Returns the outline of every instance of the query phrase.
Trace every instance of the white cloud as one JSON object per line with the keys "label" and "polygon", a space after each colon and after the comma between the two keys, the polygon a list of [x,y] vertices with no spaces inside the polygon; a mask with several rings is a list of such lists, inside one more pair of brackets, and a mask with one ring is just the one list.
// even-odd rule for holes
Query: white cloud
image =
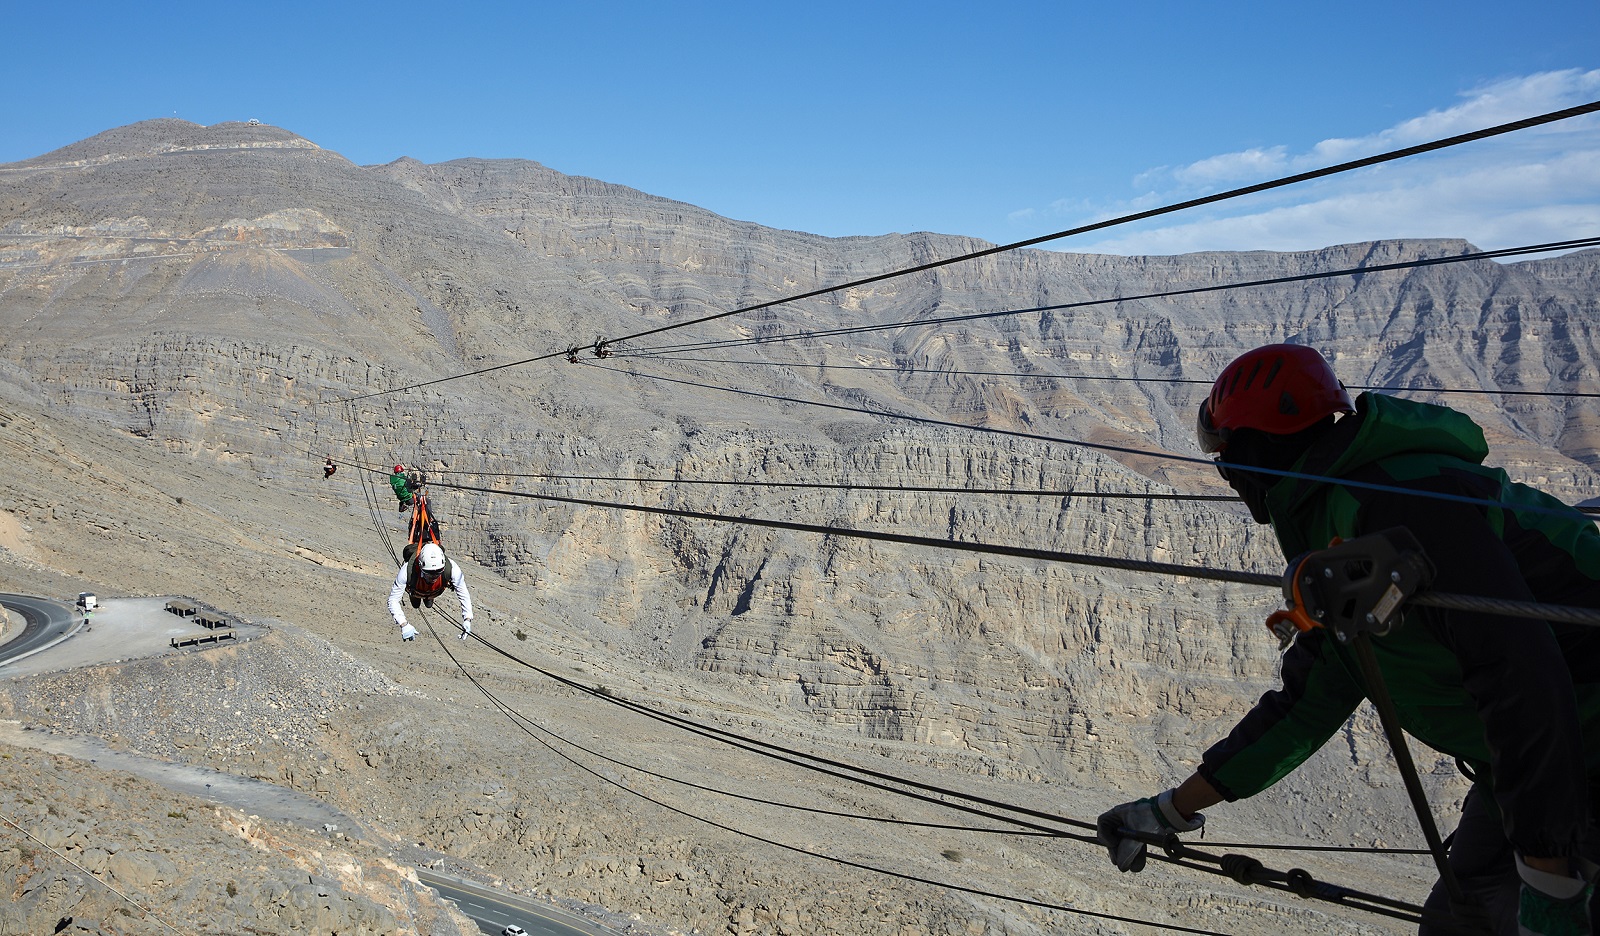
{"label": "white cloud", "polygon": [[1370,177],[1365,185],[1325,186],[1314,198],[1229,217],[1213,217],[1114,236],[1089,244],[1076,244],[1068,249],[1123,254],[1165,254],[1212,250],[1305,250],[1336,244],[1395,238],[1465,238],[1484,250],[1600,235],[1600,139],[1587,148],[1535,160],[1498,163],[1456,160],[1421,171]]}
{"label": "white cloud", "polygon": [[[1490,249],[1600,234],[1600,115],[1590,115],[1455,148],[1214,206],[1201,216],[1192,211],[1171,216],[1175,223],[1148,222],[1139,229],[1106,231],[1099,239],[1062,242],[1055,249],[1132,254],[1161,254],[1211,250],[1292,250],[1395,237],[1456,237]],[[1180,167],[1149,170],[1134,181],[1147,191],[1137,199],[1095,209],[1058,203],[1040,212],[1083,222],[1114,216],[1508,122],[1600,98],[1600,71],[1575,69],[1506,79],[1469,91],[1457,106],[1430,112],[1361,138],[1323,140],[1301,154],[1279,145],[1217,155]]]}
{"label": "white cloud", "polygon": [[1600,91],[1600,69],[1588,71],[1569,69],[1504,80],[1480,87],[1462,96],[1467,99],[1454,107],[1429,112],[1367,137],[1321,141],[1296,162],[1301,169],[1336,163],[1502,124],[1593,100]]}
{"label": "white cloud", "polygon": [[1267,149],[1256,148],[1240,152],[1213,156],[1172,171],[1172,175],[1182,184],[1208,187],[1216,183],[1242,179],[1262,179],[1284,174],[1288,161],[1286,147],[1278,146]]}

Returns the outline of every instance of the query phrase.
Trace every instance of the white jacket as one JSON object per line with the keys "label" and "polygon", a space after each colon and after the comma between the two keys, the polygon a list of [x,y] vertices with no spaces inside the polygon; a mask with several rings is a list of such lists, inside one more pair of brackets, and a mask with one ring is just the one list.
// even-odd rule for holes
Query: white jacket
{"label": "white jacket", "polygon": [[[407,623],[402,608],[402,604],[412,565],[417,560],[413,559],[402,564],[398,571],[388,599],[388,608],[397,626],[403,626]],[[470,621],[473,616],[471,598],[459,565],[452,560],[447,559],[448,585],[458,595],[461,606],[461,613],[463,621]]]}

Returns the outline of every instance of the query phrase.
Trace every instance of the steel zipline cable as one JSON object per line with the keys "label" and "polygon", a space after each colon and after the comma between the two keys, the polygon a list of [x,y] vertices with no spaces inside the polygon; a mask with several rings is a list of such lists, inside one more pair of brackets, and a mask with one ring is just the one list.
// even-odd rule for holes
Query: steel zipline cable
{"label": "steel zipline cable", "polygon": [[[438,487],[482,494],[539,500],[548,502],[738,524],[826,536],[837,536],[944,550],[953,550],[1041,561],[1281,589],[1283,578],[1279,575],[998,544],[974,542],[743,516],[516,491],[438,482]],[[1518,601],[1440,592],[1421,592],[1409,600],[1420,606],[1466,611],[1600,627],[1600,609]]]}
{"label": "steel zipline cable", "polygon": [[[590,756],[639,773],[693,789],[768,806],[861,821],[975,833],[992,833],[1034,837],[1067,838],[1095,844],[1094,835],[1077,835],[1047,826],[940,798],[970,801],[1084,830],[1095,830],[1094,824],[1008,804],[799,751],[790,746],[775,745],[656,709],[607,689],[588,685],[528,662],[474,632],[468,636],[505,659],[579,693],[719,743],[831,777],[1023,828],[1005,829],[906,820],[821,809],[709,787],[622,761],[574,742],[505,707],[467,671],[462,672],[503,711],[536,730]],[[1266,845],[1226,843],[1216,846],[1284,850],[1392,854],[1427,854],[1417,849],[1348,846]],[[430,610],[460,631],[461,625],[439,609],[418,609],[425,619]],[[901,787],[925,790],[935,795],[925,795]],[[445,644],[446,653],[461,666]]]}
{"label": "steel zipline cable", "polygon": [[[752,833],[672,805],[631,787],[584,764],[552,745],[532,729],[566,741],[506,705],[471,674],[435,630],[434,636],[446,654],[464,675],[512,724],[566,762],[611,786],[672,813],[734,835],[797,854],[855,869],[948,890],[1049,910],[1115,922],[1141,925],[1163,930],[1209,936],[1228,936],[1221,932],[1106,913],[1014,895],[1008,895],[884,868],[796,846]],[[493,645],[477,636],[478,641],[494,649]]]}
{"label": "steel zipline cable", "polygon": [[[622,696],[612,690],[593,686],[550,672],[502,648],[475,632],[471,636],[482,645],[518,666],[530,670],[579,693],[728,746],[825,775],[996,821],[1018,825],[1021,829],[1001,829],[905,820],[820,809],[736,793],[673,777],[610,757],[555,733],[517,713],[516,717],[543,733],[589,755],[624,768],[682,786],[769,806],[861,821],[975,833],[993,833],[1032,837],[1067,838],[1090,844],[1098,841],[1093,835],[1076,835],[1015,817],[963,805],[950,800],[966,800],[1084,830],[1095,830],[1094,824],[1049,813],[1039,812],[929,784],[798,751],[792,745],[778,746],[660,710]],[[1213,843],[1213,847],[1292,851],[1408,855],[1428,855],[1427,849],[1351,846],[1323,846],[1299,844]],[[899,787],[918,788],[937,795],[928,797]],[[447,620],[449,615],[435,611]]]}
{"label": "steel zipline cable", "polygon": [[[1055,436],[988,426],[979,426],[879,409],[791,397],[628,370],[626,371],[587,361],[585,365],[627,375],[697,388],[775,401],[867,415],[923,425],[1033,440],[1092,450],[1129,455],[1163,461],[1204,466],[1208,470],[1214,470],[1217,462],[1207,458]],[[1417,490],[1344,478],[1339,478],[1288,470],[1249,466],[1248,470],[1257,474],[1321,483],[1333,483],[1346,487],[1419,497],[1483,507],[1515,509],[1524,513],[1570,519],[1575,513],[1582,516],[1583,512],[1571,506],[1547,507],[1516,504],[1433,491]]]}
{"label": "steel zipline cable", "polygon": [[571,351],[600,349],[602,344],[611,345],[832,293],[1116,226],[1261,192],[1536,127],[1600,111],[1600,100],[1580,105],[1313,170],[1105,220],[1041,236],[904,268],[666,325],[584,345],[423,382],[323,402],[350,402],[387,394],[401,392],[565,356]]}
{"label": "steel zipline cable", "polygon": [[[1064,500],[1120,500],[1241,503],[1241,498],[1233,494],[1195,494],[1172,492],[1106,491],[1070,489],[984,488],[843,482],[774,481],[751,479],[715,479],[692,477],[647,477],[616,475],[597,475],[457,469],[430,469],[431,476],[537,480],[557,482],[566,481],[665,485],[674,487],[725,486],[757,489],[816,490],[856,492],[921,493],[956,495],[1038,497],[1058,498]],[[371,472],[378,470],[363,463],[335,459],[336,463]],[[1600,506],[1593,507],[1578,505],[1571,510],[1587,514],[1600,514]]]}
{"label": "steel zipline cable", "polygon": [[[1092,831],[1094,825],[987,799],[808,754],[794,755],[786,749],[665,713],[550,672],[525,661],[464,629],[461,637],[470,636],[505,658],[576,690],[715,741],[806,769],[940,806],[960,810],[1003,823],[1021,825],[1023,829],[997,829],[889,819],[885,817],[855,815],[788,804],[715,789],[650,771],[601,755],[541,727],[506,706],[466,670],[435,631],[426,611],[421,613],[430,631],[462,673],[525,733],[531,726],[569,745],[621,767],[700,790],[778,807],[853,819],[955,831],[1067,838],[1094,844],[1097,839],[958,802],[962,800]],[[1215,861],[1204,853],[1192,851],[1155,858],[1202,871],[1229,876],[1242,883],[1257,883],[1306,897],[1314,897],[1411,921],[1420,920],[1421,909],[1405,903],[1312,880],[1305,872],[1296,870],[1283,874],[1266,871],[1259,861],[1232,854]],[[928,879],[847,860],[768,839],[665,804],[596,772],[534,735],[541,744],[588,773],[680,815],[776,847],[823,860],[933,886],[1080,915],[1146,925],[1181,932],[1210,933],[1206,931],[1107,914]],[[382,526],[364,473],[361,477],[373,523],[394,558],[393,549]],[[1268,848],[1296,848],[1309,851],[1350,851],[1336,846],[1264,846]],[[1249,877],[1238,872],[1240,867],[1252,869]],[[1392,853],[1411,852],[1403,849],[1381,849]]]}
{"label": "steel zipline cable", "polygon": [[[1214,935],[1214,931],[1115,915],[926,878],[847,859],[773,840],[671,805],[594,770],[547,742],[541,733],[590,754],[595,753],[544,728],[503,702],[467,669],[429,622],[428,626],[441,648],[467,679],[518,728],[562,759],[608,784],[669,811],[726,832],[809,857],[930,886],[1077,915],[1143,925],[1171,931]],[[1150,854],[1157,860],[1206,873],[1225,876],[1243,884],[1258,884],[1307,899],[1316,899],[1413,923],[1428,921],[1448,927],[1449,921],[1431,917],[1417,905],[1316,880],[1303,871],[1276,872],[1243,854],[1216,856],[1169,841],[1161,843],[1169,854]],[[481,645],[522,666],[593,697],[709,737],[720,734],[725,742],[750,750],[745,743],[771,749],[767,756],[844,779],[952,808],[974,809],[832,771],[787,756],[791,750],[717,729],[702,730],[703,726],[561,676],[524,661],[475,633],[469,635]],[[1093,829],[1093,825],[947,790],[809,754],[799,754],[820,764],[830,764],[858,773],[1043,818],[1069,826]],[[1096,838],[1024,823],[1050,836],[1099,845]],[[613,764],[679,783],[684,782],[599,755]],[[1004,831],[963,828],[958,830],[971,832]],[[1019,822],[1011,817],[992,816],[1003,821]],[[844,816],[857,819],[874,819],[878,817]],[[794,807],[762,800],[769,805]]]}
{"label": "steel zipline cable", "polygon": [[[1038,371],[984,371],[957,369],[925,368],[908,365],[831,364],[802,361],[780,361],[749,359],[697,358],[671,353],[671,360],[678,363],[702,363],[778,367],[800,371],[811,370],[845,370],[893,373],[905,376],[922,375],[941,377],[1004,377],[1024,379],[1100,382],[1122,382],[1153,385],[1191,385],[1209,388],[1215,380],[1200,378],[1075,374],[1060,374]],[[1600,398],[1600,392],[1514,390],[1483,388],[1410,386],[1343,383],[1347,390],[1366,390],[1389,393],[1409,393],[1517,396],[1559,398]],[[614,357],[626,359],[668,356],[651,352],[617,352]],[[919,320],[884,327],[913,327],[925,323]]]}
{"label": "steel zipline cable", "polygon": [[[182,933],[156,913],[107,881],[104,874],[95,872],[60,851],[3,813],[0,813],[0,821],[12,827],[57,858],[81,872],[85,879],[93,881],[113,893],[124,902],[137,909],[149,919],[175,934]],[[57,927],[57,933],[62,928]]]}
{"label": "steel zipline cable", "polygon": [[513,473],[488,470],[436,469],[429,472],[432,477],[471,477],[514,478],[553,481],[585,481],[692,486],[726,486],[752,488],[972,495],[1038,497],[1069,499],[1120,499],[1239,502],[1237,495],[1213,495],[1160,492],[1117,492],[1065,489],[984,488],[838,482],[775,481],[668,477],[641,477],[532,473]]}
{"label": "steel zipline cable", "polygon": [[[497,653],[571,688],[694,733],[808,769],[940,805],[1031,828],[1041,834],[1095,843],[1092,837],[1067,832],[943,799],[947,796],[1079,828],[1094,828],[1089,824],[977,796],[957,792],[811,754],[790,755],[785,748],[693,722],[576,682],[523,661],[478,635],[462,631]],[[1242,855],[1214,856],[1168,843],[1168,856],[1153,855],[1156,859],[1209,873],[1224,875],[1244,884],[1258,884],[1306,898],[1314,898],[1411,922],[1425,920],[1421,907],[1314,880],[1304,871],[1276,872],[1265,869],[1261,862]],[[536,738],[552,751],[600,779],[680,815],[771,846],[858,869],[966,893],[1080,915],[1146,925],[1180,932],[1211,933],[1203,930],[1094,912],[1071,906],[998,893],[930,879],[852,861],[779,842],[671,806],[608,778]],[[449,651],[424,611],[427,626],[458,668],[511,718],[515,714],[475,680]],[[864,777],[882,779],[911,789],[901,789]],[[518,715],[512,719],[527,733]],[[916,793],[916,789],[931,791],[935,796]]]}
{"label": "steel zipline cable", "polygon": [[[612,350],[611,355],[619,357],[643,357],[732,348],[963,322],[1150,300],[1254,288],[1480,260],[1488,260],[1517,255],[1600,246],[1600,236],[1580,239],[1367,266],[1201,286],[1013,309],[997,310],[886,323],[842,327],[746,338],[716,340],[623,350]],[[1600,397],[1600,392],[1576,395]]]}
{"label": "steel zipline cable", "polygon": [[[1188,859],[1203,861],[1215,859],[1219,866],[1216,873],[1223,873],[1243,883],[1257,883],[1288,890],[1302,897],[1315,896],[1340,902],[1352,899],[1365,899],[1371,896],[1314,881],[1306,872],[1295,870],[1284,875],[1268,871],[1259,861],[1236,855],[1216,857],[1187,848],[1180,854],[1170,845],[1168,858],[1182,864]],[[1588,609],[1566,608],[1517,602],[1508,602],[1471,596],[1425,594],[1412,599],[1415,604],[1465,609],[1543,619],[1548,621],[1565,620],[1592,625],[1600,624],[1600,613]],[[723,520],[789,529],[864,537],[870,539],[891,539],[900,542],[953,547],[952,541],[934,541],[927,538],[848,531],[838,528],[820,529],[812,525],[723,517],[704,513],[553,497],[546,495],[526,495],[541,499],[596,506],[641,510],[652,513]],[[1375,898],[1379,905],[1364,907],[1372,912],[1397,916],[1414,921],[1420,909],[1390,901],[1386,898]],[[1430,851],[1440,865],[1441,878],[1452,885],[1456,883],[1443,857],[1443,848],[1435,830],[1429,837]],[[1418,786],[1412,798],[1418,802],[1419,818],[1431,818]],[[1094,557],[1087,563],[1082,556],[1074,558],[1081,564],[1108,565],[1106,557]],[[1215,570],[1204,570],[1206,574],[1196,575],[1197,568],[1185,570],[1191,577],[1216,578]],[[440,485],[463,490],[474,490],[484,493],[508,493],[456,485]],[[1018,551],[1011,548],[997,550],[992,547],[983,547],[983,551],[1017,555]],[[1407,774],[1408,786],[1416,786],[1413,767]],[[750,836],[778,847],[791,847],[757,836]],[[1171,565],[1143,563],[1146,568]],[[1043,557],[1036,551],[1026,551],[1037,559]],[[1423,822],[1425,832],[1432,829],[1431,823]],[[728,828],[733,832],[745,834],[739,830]],[[1267,585],[1277,584],[1268,578]]]}

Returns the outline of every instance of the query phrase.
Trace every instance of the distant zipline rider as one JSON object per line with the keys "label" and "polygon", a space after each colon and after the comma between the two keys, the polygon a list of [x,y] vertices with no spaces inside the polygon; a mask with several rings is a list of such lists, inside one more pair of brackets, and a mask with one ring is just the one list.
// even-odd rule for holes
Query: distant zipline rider
{"label": "distant zipline rider", "polygon": [[405,618],[401,598],[408,598],[412,608],[425,607],[432,608],[435,600],[448,588],[457,594],[461,607],[461,628],[460,639],[465,640],[471,632],[473,613],[471,598],[459,566],[447,558],[441,546],[429,541],[402,564],[393,583],[388,601],[388,607],[396,625],[400,627],[402,640],[409,641],[415,638],[417,631]]}
{"label": "distant zipline rider", "polygon": [[[1519,510],[1519,505],[1560,512],[1561,502],[1482,464],[1489,451],[1482,431],[1470,418],[1451,409],[1367,392],[1352,401],[1320,352],[1300,345],[1270,345],[1246,353],[1224,368],[1198,413],[1198,441],[1259,523],[1271,524],[1289,564],[1285,585],[1290,608],[1267,621],[1286,645],[1279,688],[1264,695],[1227,737],[1206,751],[1196,771],[1175,789],[1116,807],[1100,817],[1099,836],[1119,870],[1139,871],[1151,838],[1197,830],[1206,820],[1198,810],[1262,793],[1305,761],[1369,698],[1380,713],[1441,874],[1424,908],[1423,934],[1490,930],[1496,934],[1591,934],[1599,901],[1592,899],[1600,847],[1600,629],[1392,602],[1388,590],[1424,567],[1439,591],[1600,609],[1600,534],[1589,517]],[[1446,854],[1399,729],[1458,762],[1473,783]],[[1329,580],[1355,580],[1365,573],[1381,596],[1364,616],[1350,601],[1311,601]],[[1356,543],[1401,545],[1389,555],[1410,558],[1374,575]],[[1501,502],[1493,508],[1408,491]]]}
{"label": "distant zipline rider", "polygon": [[398,510],[403,513],[413,507],[415,498],[425,487],[425,478],[420,470],[407,471],[404,465],[396,463],[389,480],[391,487],[399,502]]}

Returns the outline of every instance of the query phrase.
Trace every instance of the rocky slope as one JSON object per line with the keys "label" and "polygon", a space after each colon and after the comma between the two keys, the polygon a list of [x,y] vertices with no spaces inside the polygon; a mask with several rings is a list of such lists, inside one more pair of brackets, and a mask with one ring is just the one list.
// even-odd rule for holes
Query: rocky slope
{"label": "rocky slope", "polygon": [[[1201,382],[1244,347],[1279,339],[1323,347],[1349,384],[1594,391],[1597,254],[1502,265],[1486,261],[922,327],[917,319],[1060,304],[1464,252],[1464,242],[1383,242],[1308,252],[1121,258],[1022,250],[670,332],[568,365],[559,351],[975,249],[979,241],[929,234],[836,240],[765,228],[522,161],[359,166],[278,128],[159,120],[118,129],[0,171],[0,436],[13,476],[0,505],[13,527],[0,569],[5,590],[193,595],[327,642],[327,654],[295,642],[10,685],[11,718],[308,788],[377,827],[472,863],[477,872],[684,931],[1036,933],[1062,918],[1001,901],[849,872],[649,806],[554,756],[489,706],[437,646],[398,645],[381,607],[398,526],[387,491],[367,489],[356,464],[421,463],[437,482],[1275,572],[1275,548],[1228,504],[1061,495],[1016,497],[758,486],[774,482],[1076,491],[1218,493],[1215,475],[1186,461]],[[451,551],[466,562],[488,640],[626,695],[1076,818],[1171,781],[1273,677],[1273,648],[1259,624],[1273,597],[1255,590],[454,491],[434,490]],[[672,803],[764,837],[940,880],[1142,917],[1154,875],[1116,881],[1092,847],[798,820],[630,775],[630,783],[671,788]],[[466,661],[547,728],[624,761],[680,776],[715,770],[722,787],[781,784],[797,799],[911,813],[923,809],[814,781],[602,707],[471,646]],[[1226,808],[1214,820],[1240,835],[1415,843],[1403,797],[1366,722],[1262,802]],[[1475,415],[1511,471],[1573,500],[1597,494],[1596,416],[1581,398],[1423,394]],[[1279,931],[1281,919],[1251,911],[1264,895],[1185,880],[1182,900],[1158,890],[1161,918],[1237,932]],[[645,347],[899,322],[902,328],[642,358]],[[1382,860],[1329,869],[1417,895],[1427,868]],[[217,694],[277,704],[246,745]],[[744,486],[550,479],[552,475],[744,481]],[[346,675],[346,657],[408,691],[396,697]],[[393,394],[365,395],[531,358],[534,362]],[[129,716],[166,679],[164,719]],[[394,931],[428,931],[430,923],[398,913]],[[348,464],[327,483],[318,468],[328,454]],[[1461,792],[1444,770],[1434,781],[1444,799]],[[1085,449],[1073,440],[1137,449],[1145,455]]]}

